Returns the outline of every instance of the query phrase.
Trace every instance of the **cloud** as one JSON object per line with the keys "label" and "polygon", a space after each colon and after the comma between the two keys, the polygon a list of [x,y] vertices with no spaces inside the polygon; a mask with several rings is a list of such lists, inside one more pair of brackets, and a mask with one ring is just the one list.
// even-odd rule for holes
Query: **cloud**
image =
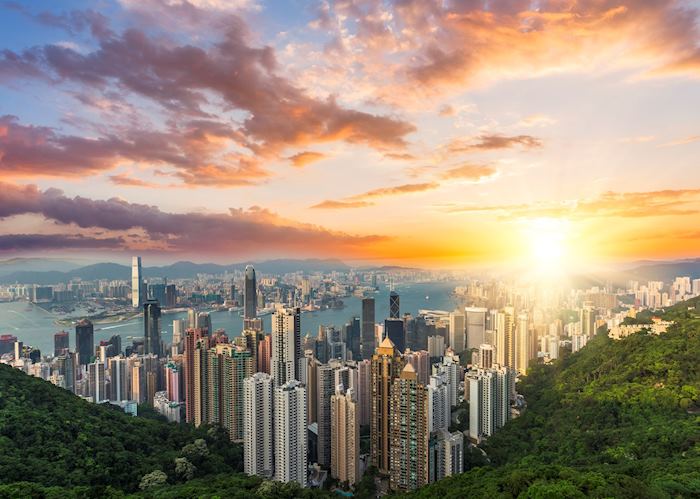
{"label": "cloud", "polygon": [[[255,206],[248,209],[232,209],[227,213],[168,213],[150,205],[130,203],[122,199],[95,200],[83,197],[67,197],[57,189],[39,190],[35,185],[23,186],[0,182],[0,219],[22,214],[38,215],[65,229],[64,237],[75,233],[75,227],[93,231],[106,231],[114,237],[121,237],[125,231],[143,231],[145,241],[171,252],[202,252],[236,254],[251,254],[255,252],[269,252],[272,247],[277,252],[311,254],[310,248],[322,248],[325,253],[339,255],[352,255],[367,250],[372,244],[386,240],[385,236],[373,235],[361,236],[332,231],[322,227],[286,219],[268,210]],[[87,238],[95,233],[81,235]],[[49,240],[36,237],[36,241]]]}
{"label": "cloud", "polygon": [[447,146],[448,151],[454,153],[473,152],[488,151],[509,148],[519,146],[525,149],[542,148],[542,143],[540,139],[529,135],[506,136],[497,134],[483,134],[471,139],[456,139],[450,142]]}
{"label": "cloud", "polygon": [[154,183],[142,180],[134,177],[131,177],[125,174],[118,174],[116,175],[111,175],[109,178],[111,182],[117,185],[125,186],[142,187],[155,187],[159,185]]}
{"label": "cloud", "polygon": [[0,56],[0,71],[24,79],[38,73],[57,84],[79,85],[88,91],[107,95],[115,92],[155,102],[177,122],[202,119],[216,122],[215,114],[221,110],[241,112],[242,119],[226,138],[257,156],[270,157],[287,148],[334,141],[365,145],[377,149],[400,149],[406,146],[405,137],[416,129],[413,125],[397,117],[377,115],[344,107],[332,97],[314,98],[281,74],[274,49],[270,46],[254,47],[249,42],[250,34],[244,21],[236,15],[226,14],[223,32],[215,34],[217,41],[206,47],[177,43],[164,37],[152,37],[140,29],[130,28],[119,34],[109,33],[97,38],[97,49],[83,54],[67,46],[49,45],[38,46],[21,53],[6,50]]}
{"label": "cloud", "polygon": [[594,198],[579,200],[573,200],[557,203],[548,202],[524,204],[484,205],[446,205],[441,207],[442,211],[450,213],[492,213],[503,219],[522,218],[559,217],[574,219],[601,218],[634,218],[659,217],[673,215],[698,215],[697,205],[700,201],[700,189],[682,189],[678,190],[664,190],[645,192],[606,192]]}
{"label": "cloud", "polygon": [[302,168],[310,164],[326,158],[327,158],[327,155],[322,153],[311,151],[303,151],[292,156],[288,158],[292,163],[293,166],[300,168]]}
{"label": "cloud", "polygon": [[408,153],[385,153],[384,158],[392,160],[408,161],[412,161],[418,159],[415,155]]}
{"label": "cloud", "polygon": [[424,183],[403,184],[396,186],[384,187],[371,190],[351,197],[348,199],[361,200],[406,194],[422,192],[438,188],[440,184],[436,182],[428,182]]}
{"label": "cloud", "polygon": [[49,234],[4,234],[0,236],[0,252],[20,251],[24,252],[38,250],[73,249],[119,249],[124,247],[125,243],[124,239],[120,237],[108,238],[96,238],[79,235]]}
{"label": "cloud", "polygon": [[662,143],[662,147],[670,147],[684,145],[700,141],[700,135],[692,135],[676,140],[663,144]]}
{"label": "cloud", "polygon": [[456,180],[465,180],[477,182],[494,176],[497,174],[497,170],[493,167],[488,165],[482,165],[466,163],[462,165],[450,168],[442,173],[441,176],[443,179]]}
{"label": "cloud", "polygon": [[310,207],[310,208],[315,209],[347,209],[362,208],[374,205],[374,204],[366,201],[344,201],[326,200],[317,204]]}

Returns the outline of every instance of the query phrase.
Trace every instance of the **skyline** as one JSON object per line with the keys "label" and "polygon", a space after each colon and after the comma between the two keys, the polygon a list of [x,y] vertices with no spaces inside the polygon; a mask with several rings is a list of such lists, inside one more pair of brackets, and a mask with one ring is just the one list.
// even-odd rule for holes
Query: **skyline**
{"label": "skyline", "polygon": [[122,1],[101,3],[98,11],[81,2],[64,2],[61,9],[5,3],[0,21],[5,37],[0,59],[0,257],[77,255],[108,261],[125,254],[142,254],[152,261],[189,260],[227,262],[280,257],[336,257],[348,261],[443,267],[533,262],[547,268],[648,259],[688,258],[700,255],[700,232],[693,229],[700,203],[700,171],[693,161],[700,149],[696,108],[700,108],[700,38],[697,28],[699,2],[656,1],[502,2],[487,8],[488,2],[367,1],[321,2]]}

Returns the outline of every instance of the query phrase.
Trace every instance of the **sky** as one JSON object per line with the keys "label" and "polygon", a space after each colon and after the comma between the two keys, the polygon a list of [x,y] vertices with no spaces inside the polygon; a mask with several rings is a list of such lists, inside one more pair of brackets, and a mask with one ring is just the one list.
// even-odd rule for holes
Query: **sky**
{"label": "sky", "polygon": [[327,0],[101,0],[86,2],[0,2],[0,249],[0,257],[81,255],[114,260],[136,253],[158,261],[188,260],[229,262],[284,257],[340,258],[348,262],[455,268],[511,262],[574,266],[646,259],[690,258],[700,255],[700,3],[692,1],[654,0]]}

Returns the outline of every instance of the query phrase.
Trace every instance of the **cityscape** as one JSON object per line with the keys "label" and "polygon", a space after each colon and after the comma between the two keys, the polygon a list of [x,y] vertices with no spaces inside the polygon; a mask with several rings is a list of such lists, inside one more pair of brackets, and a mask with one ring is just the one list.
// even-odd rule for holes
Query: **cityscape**
{"label": "cityscape", "polygon": [[700,0],[112,0],[14,1],[0,2],[0,225],[0,499],[220,499],[442,498],[517,499],[700,499]]}

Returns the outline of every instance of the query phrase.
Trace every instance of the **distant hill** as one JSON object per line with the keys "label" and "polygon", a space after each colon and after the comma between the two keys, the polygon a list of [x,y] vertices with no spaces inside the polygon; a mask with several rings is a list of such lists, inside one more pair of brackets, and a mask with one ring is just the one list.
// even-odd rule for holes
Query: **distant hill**
{"label": "distant hill", "polygon": [[668,281],[678,276],[688,276],[692,279],[700,278],[700,259],[691,259],[689,260],[684,260],[661,262],[645,262],[639,265],[621,272],[622,275],[627,276],[628,279],[641,280],[659,280]]}
{"label": "distant hill", "polygon": [[43,272],[54,271],[63,272],[67,272],[85,265],[79,261],[64,260],[49,258],[13,258],[6,260],[0,260],[0,276],[22,271]]}
{"label": "distant hill", "polygon": [[[114,263],[100,263],[92,265],[63,271],[53,271],[17,270],[4,274],[0,273],[0,283],[41,284],[52,284],[66,282],[72,279],[93,280],[103,279],[114,280],[129,280],[131,276],[131,267]],[[222,274],[244,269],[247,263],[241,263],[226,265],[207,263],[202,264],[183,261],[166,266],[154,267],[144,267],[143,272],[145,278],[162,278],[177,279],[192,278],[200,274]],[[259,274],[281,274],[299,271],[306,272],[314,272],[347,271],[350,267],[341,261],[332,259],[305,259],[301,260],[287,259],[281,259],[262,262],[252,263]]]}

